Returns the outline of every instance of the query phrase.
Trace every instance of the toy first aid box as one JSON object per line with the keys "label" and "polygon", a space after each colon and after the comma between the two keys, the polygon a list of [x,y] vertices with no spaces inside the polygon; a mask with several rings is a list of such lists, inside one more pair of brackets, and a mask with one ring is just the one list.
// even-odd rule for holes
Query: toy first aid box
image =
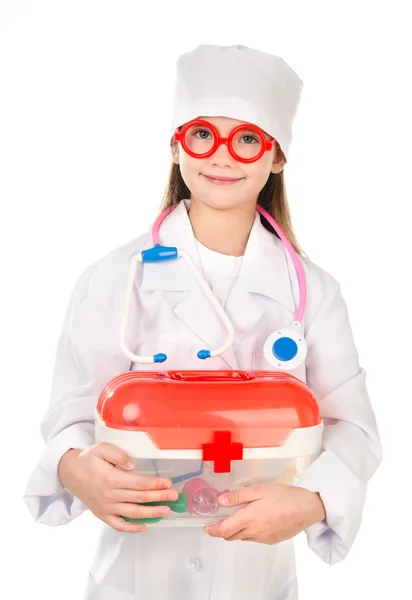
{"label": "toy first aid box", "polygon": [[219,507],[218,496],[225,491],[264,482],[293,483],[320,453],[323,425],[317,401],[311,391],[302,381],[287,373],[267,371],[183,371],[129,372],[113,378],[102,391],[96,407],[96,442],[106,441],[124,449],[133,457],[138,474],[170,478],[179,495],[178,501],[164,503],[171,507],[171,514],[165,518],[145,519],[141,521],[157,527],[172,526],[203,526],[220,520],[237,509]]}

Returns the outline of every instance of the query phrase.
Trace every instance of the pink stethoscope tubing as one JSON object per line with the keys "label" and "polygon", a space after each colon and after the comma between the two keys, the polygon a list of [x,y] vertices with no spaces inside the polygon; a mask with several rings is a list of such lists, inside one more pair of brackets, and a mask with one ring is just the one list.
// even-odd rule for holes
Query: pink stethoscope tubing
{"label": "pink stethoscope tubing", "polygon": [[[227,330],[227,340],[223,346],[214,350],[200,350],[197,354],[198,358],[205,359],[222,355],[230,348],[233,343],[235,335],[235,329],[228,316],[214,295],[203,275],[188,253],[178,248],[161,246],[159,239],[159,230],[163,221],[179,204],[175,204],[162,212],[155,221],[152,228],[152,238],[154,247],[132,256],[126,294],[126,299],[121,328],[121,344],[123,351],[133,363],[150,364],[167,361],[167,355],[160,353],[150,356],[137,355],[129,350],[125,342],[128,317],[136,275],[137,267],[139,262],[152,262],[183,257]],[[266,210],[257,204],[256,209],[272,226],[284,245],[290,256],[297,274],[299,289],[299,306],[291,326],[276,331],[269,335],[264,345],[264,355],[268,363],[276,369],[291,370],[299,366],[306,359],[307,347],[301,330],[306,304],[306,282],[303,267],[292,245],[283,232],[281,228]]]}
{"label": "pink stethoscope tubing", "polygon": [[[276,232],[290,255],[298,277],[300,303],[294,320],[301,323],[304,315],[306,304],[306,283],[303,268],[292,245],[283,232],[281,228],[269,213],[258,204],[255,209],[266,219]],[[160,245],[159,238],[159,234],[160,226],[163,221],[177,206],[177,204],[166,209],[158,216],[153,225],[152,231],[153,246]]]}

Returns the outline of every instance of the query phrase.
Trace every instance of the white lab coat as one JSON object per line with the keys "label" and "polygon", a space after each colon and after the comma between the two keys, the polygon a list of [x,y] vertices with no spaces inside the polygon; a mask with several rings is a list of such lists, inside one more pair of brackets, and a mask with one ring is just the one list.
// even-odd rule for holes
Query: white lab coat
{"label": "white lab coat", "polygon": [[[129,347],[136,353],[146,355],[164,351],[169,357],[161,368],[198,369],[270,369],[264,358],[262,347],[268,335],[274,330],[291,324],[299,298],[297,279],[293,265],[280,240],[264,228],[256,214],[238,278],[228,298],[226,310],[236,329],[235,345],[222,356],[204,361],[196,357],[198,349],[219,347],[225,338],[225,329],[183,259],[141,266],[137,278],[127,334]],[[332,565],[346,556],[359,529],[367,484],[381,460],[381,447],[374,415],[365,385],[365,371],[360,367],[346,308],[339,285],[331,275],[306,259],[302,259],[307,281],[307,306],[303,325],[308,348],[306,363],[291,372],[309,385],[318,399],[325,425],[322,453],[301,477],[297,485],[321,493],[328,518],[306,530],[309,547],[326,562]],[[152,246],[150,232],[115,250],[85,270],[79,279],[72,295],[58,347],[50,406],[41,424],[46,447],[28,483],[24,498],[35,521],[53,526],[66,524],[87,509],[62,486],[57,473],[57,465],[63,453],[71,447],[83,449],[94,443],[94,408],[101,389],[113,376],[131,369],[158,369],[158,365],[131,365],[120,349],[119,334],[130,257],[135,253]],[[89,575],[84,599],[93,600],[297,600],[297,590],[293,540],[270,546],[249,542],[228,542],[210,537],[200,528],[154,528],[137,535],[120,533],[102,523],[101,536]],[[186,208],[183,201],[161,225],[160,243],[183,248],[199,265],[199,256]]]}

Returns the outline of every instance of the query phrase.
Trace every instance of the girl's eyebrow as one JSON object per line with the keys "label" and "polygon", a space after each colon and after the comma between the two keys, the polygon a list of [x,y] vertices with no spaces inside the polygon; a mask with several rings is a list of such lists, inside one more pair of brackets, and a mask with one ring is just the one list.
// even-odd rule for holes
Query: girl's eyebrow
{"label": "girl's eyebrow", "polygon": [[[228,126],[227,133],[228,134],[234,129],[240,125],[244,125],[245,129],[249,129],[247,128],[250,127],[250,123],[248,123],[240,121],[235,124]],[[217,128],[220,133],[222,133],[222,126],[213,122],[211,119],[203,119],[210,122],[213,126]]]}

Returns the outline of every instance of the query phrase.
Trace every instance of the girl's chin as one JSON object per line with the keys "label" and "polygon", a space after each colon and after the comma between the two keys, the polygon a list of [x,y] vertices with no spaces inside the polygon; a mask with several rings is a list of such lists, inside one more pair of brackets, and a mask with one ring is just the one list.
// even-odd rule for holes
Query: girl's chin
{"label": "girl's chin", "polygon": [[222,210],[233,209],[244,205],[246,202],[239,202],[239,197],[235,193],[231,198],[227,195],[220,194],[214,194],[213,198],[198,196],[198,201],[210,208],[218,209]]}

